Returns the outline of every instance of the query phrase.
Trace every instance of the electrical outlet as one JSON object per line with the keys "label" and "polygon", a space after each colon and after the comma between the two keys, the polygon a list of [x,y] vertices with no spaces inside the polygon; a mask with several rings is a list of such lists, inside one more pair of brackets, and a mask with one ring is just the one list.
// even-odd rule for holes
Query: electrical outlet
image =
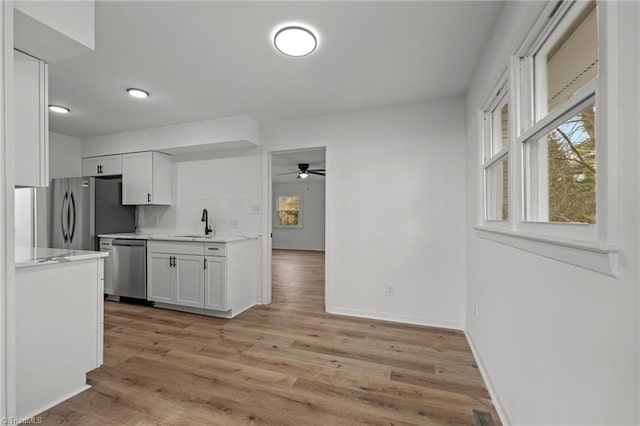
{"label": "electrical outlet", "polygon": [[473,313],[476,318],[478,315],[478,305],[479,304],[475,303],[473,305]]}
{"label": "electrical outlet", "polygon": [[158,225],[159,223],[159,217],[156,215],[155,214],[152,218],[152,221],[153,225]]}
{"label": "electrical outlet", "polygon": [[393,285],[387,285],[386,288],[386,296],[392,297],[395,296],[395,286]]}
{"label": "electrical outlet", "polygon": [[238,229],[238,220],[236,219],[231,219],[230,222],[230,228],[233,229]]}

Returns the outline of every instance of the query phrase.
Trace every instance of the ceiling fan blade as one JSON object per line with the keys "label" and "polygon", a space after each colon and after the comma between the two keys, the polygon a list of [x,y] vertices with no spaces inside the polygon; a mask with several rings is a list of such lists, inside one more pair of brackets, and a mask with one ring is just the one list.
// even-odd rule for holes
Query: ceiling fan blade
{"label": "ceiling fan blade", "polygon": [[307,173],[316,175],[325,176],[326,176],[324,172],[320,172],[316,171],[308,170]]}
{"label": "ceiling fan blade", "polygon": [[300,172],[298,171],[292,171],[294,172],[290,172],[277,174],[277,176],[284,175],[295,174]]}
{"label": "ceiling fan blade", "polygon": [[324,172],[327,170],[323,169],[309,169],[306,171],[311,172]]}

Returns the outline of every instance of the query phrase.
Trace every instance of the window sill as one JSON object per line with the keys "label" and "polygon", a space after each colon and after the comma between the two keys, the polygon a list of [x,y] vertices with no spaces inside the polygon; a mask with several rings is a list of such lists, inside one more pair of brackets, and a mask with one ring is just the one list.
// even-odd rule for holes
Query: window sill
{"label": "window sill", "polygon": [[556,239],[496,228],[485,226],[475,226],[477,237],[510,246],[545,257],[590,270],[614,277],[619,275],[619,248],[594,243]]}

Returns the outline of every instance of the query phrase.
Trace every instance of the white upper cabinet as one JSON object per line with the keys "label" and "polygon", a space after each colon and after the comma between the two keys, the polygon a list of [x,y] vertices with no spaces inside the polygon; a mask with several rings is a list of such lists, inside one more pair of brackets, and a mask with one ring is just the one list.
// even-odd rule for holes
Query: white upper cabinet
{"label": "white upper cabinet", "polygon": [[18,51],[14,51],[15,147],[15,186],[44,187],[49,186],[49,170],[48,89],[48,71],[47,64],[38,59]]}
{"label": "white upper cabinet", "polygon": [[82,158],[82,173],[84,177],[93,176],[99,176],[122,175],[122,155],[118,154],[119,155],[112,155],[96,157]]}
{"label": "white upper cabinet", "polygon": [[122,155],[123,197],[122,204],[127,205],[144,205],[148,204],[163,205],[170,205],[172,196],[171,161],[168,155],[149,151]]}

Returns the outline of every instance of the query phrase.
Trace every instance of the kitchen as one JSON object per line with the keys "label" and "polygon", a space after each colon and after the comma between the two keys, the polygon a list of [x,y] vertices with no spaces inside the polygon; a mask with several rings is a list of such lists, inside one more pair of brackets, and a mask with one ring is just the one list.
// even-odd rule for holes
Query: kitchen
{"label": "kitchen", "polygon": [[[86,381],[85,372],[119,371],[113,353],[102,348],[105,317],[109,334],[160,335],[168,323],[201,340],[218,338],[232,330],[257,341],[260,335],[247,332],[249,320],[274,339],[269,347],[244,348],[245,343],[230,339],[228,348],[203,343],[190,358],[169,349],[170,336],[158,336],[161,355],[172,361],[195,361],[190,374],[202,374],[202,353],[218,355],[230,390],[240,385],[228,370],[242,356],[265,359],[286,353],[300,357],[305,353],[351,361],[364,353],[311,343],[329,334],[312,328],[310,319],[296,316],[297,324],[267,332],[298,309],[276,305],[277,317],[266,317],[272,297],[271,227],[273,222],[272,157],[278,153],[322,149],[326,154],[326,260],[309,282],[322,276],[321,311],[309,313],[344,333],[333,337],[332,345],[346,345],[367,334],[365,319],[385,331],[384,353],[395,332],[407,337],[419,326],[434,327],[441,341],[464,340],[465,359],[476,367],[452,366],[456,356],[428,366],[421,356],[414,376],[380,368],[365,379],[355,373],[362,365],[342,362],[347,371],[339,375],[328,363],[318,370],[302,368],[309,359],[286,360],[307,376],[295,383],[283,370],[257,374],[247,365],[240,376],[259,381],[257,389],[267,391],[266,382],[278,384],[265,401],[280,403],[285,391],[294,393],[311,418],[324,419],[317,406],[333,410],[355,393],[366,399],[374,386],[415,386],[421,390],[447,385],[453,376],[475,383],[465,389],[502,423],[554,422],[633,420],[634,379],[615,377],[614,365],[630,365],[635,329],[600,307],[599,286],[611,284],[621,318],[637,314],[634,267],[622,261],[619,280],[480,239],[476,219],[481,216],[476,113],[506,66],[504,55],[541,14],[546,4],[485,2],[339,3],[233,3],[60,2],[66,13],[47,13],[44,2],[3,3],[5,77],[11,82],[14,28],[17,47],[35,57],[30,94],[18,99],[69,108],[66,114],[31,109],[28,130],[37,144],[15,147],[16,159],[28,158],[29,166],[13,158],[12,92],[7,90],[2,185],[7,229],[0,230],[3,285],[0,325],[7,330],[0,343],[3,384],[0,388],[0,417],[17,419],[34,415],[67,397],[88,398],[87,384],[105,392],[102,381]],[[59,228],[61,241],[80,238],[79,192],[102,181],[119,183],[128,226],[91,234],[95,251],[14,251],[14,239],[53,250],[52,238]],[[634,53],[636,4],[602,3],[604,35]],[[281,26],[300,26],[298,20],[310,22],[309,31],[315,31],[316,52],[301,58],[283,56],[272,42]],[[579,345],[557,345],[555,327],[580,340],[562,306],[573,306],[576,316],[608,344],[582,352]],[[147,291],[128,293],[114,273],[114,259],[129,259],[129,274],[141,274],[140,259],[144,259]],[[340,395],[326,396],[327,407],[313,399],[322,381],[340,381]],[[123,363],[129,376],[154,383],[144,370],[141,357],[132,356]],[[618,127],[635,139],[630,118],[638,106],[626,98]],[[572,305],[574,293],[555,293],[565,283],[586,282],[582,303]],[[620,211],[635,211],[634,185],[621,185]],[[255,393],[231,394],[237,411],[249,400],[268,411]],[[506,284],[539,276],[541,282],[519,294]],[[619,69],[623,80],[635,88],[636,63]],[[598,404],[601,389],[616,389],[617,404]],[[618,247],[599,247],[589,253],[607,253],[607,264],[615,265]],[[46,378],[56,366],[76,365],[66,378]],[[67,286],[45,292],[34,285],[50,278]],[[549,312],[541,319],[521,294],[528,294]],[[635,178],[631,155],[619,161],[621,170]],[[418,414],[398,409],[404,421],[418,423]],[[621,241],[626,256],[638,254],[633,243]],[[37,389],[38,380],[60,384],[60,388]],[[453,408],[447,408],[458,422],[472,422]],[[537,321],[553,321],[545,333],[538,333]],[[54,198],[58,179],[68,179],[64,190]],[[131,97],[127,88],[147,92],[147,98]],[[61,347],[47,359],[40,347]],[[51,220],[55,202],[62,218],[59,224]],[[69,341],[62,330],[75,330],[80,337]],[[565,406],[557,407],[565,392],[574,396]],[[635,230],[632,219],[624,216],[623,229]],[[275,424],[290,406],[268,417]],[[624,60],[612,54],[604,63],[621,64]],[[14,213],[13,203],[22,205],[30,214]],[[46,318],[59,318],[46,329],[39,329]],[[247,286],[234,295],[239,285],[221,285],[235,280]],[[147,397],[117,386],[117,393]],[[614,337],[601,329],[625,329]],[[145,411],[137,420],[159,419]],[[558,284],[542,297],[545,283]],[[574,409],[577,401],[587,401],[582,412]],[[615,76],[604,73],[601,81],[612,82]],[[43,331],[49,338],[34,347]],[[396,379],[384,383],[375,373]],[[341,418],[332,410],[324,420]],[[546,418],[534,407],[549,408]],[[619,94],[605,85],[602,93]],[[527,22],[517,28],[509,20]],[[429,406],[427,416],[441,408]],[[71,178],[81,189],[70,189]],[[141,306],[152,301],[158,308]]]}

